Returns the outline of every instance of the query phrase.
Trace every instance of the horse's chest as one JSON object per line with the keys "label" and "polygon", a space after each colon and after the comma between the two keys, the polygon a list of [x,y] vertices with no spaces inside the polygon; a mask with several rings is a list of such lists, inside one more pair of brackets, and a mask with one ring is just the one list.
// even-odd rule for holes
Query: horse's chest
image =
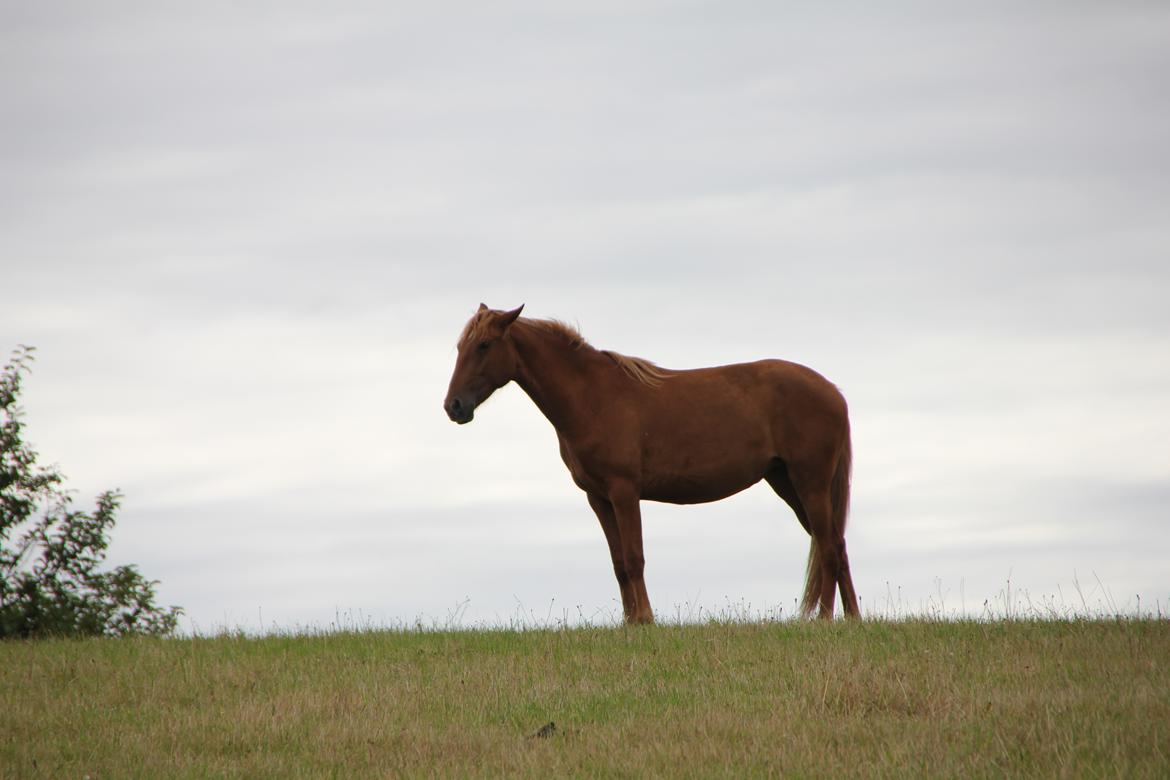
{"label": "horse's chest", "polygon": [[560,451],[562,459],[568,469],[575,484],[587,493],[606,495],[608,483],[617,475],[626,471],[620,462],[616,462],[611,453],[599,453],[597,449],[579,445],[575,446],[561,437],[560,442]]}

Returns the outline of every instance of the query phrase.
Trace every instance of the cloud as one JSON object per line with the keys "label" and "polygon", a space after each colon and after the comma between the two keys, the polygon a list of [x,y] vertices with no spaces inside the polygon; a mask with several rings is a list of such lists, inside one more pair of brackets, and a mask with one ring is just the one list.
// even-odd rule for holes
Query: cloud
{"label": "cloud", "polygon": [[[470,616],[508,615],[516,606],[587,601],[586,613],[614,603],[601,534],[557,458],[554,432],[516,387],[501,390],[472,427],[451,427],[440,411],[459,329],[479,301],[576,321],[594,344],[684,367],[776,356],[808,362],[839,384],[850,400],[858,449],[853,554],[866,599],[899,574],[911,599],[928,596],[939,573],[967,575],[967,592],[999,588],[1008,569],[1044,589],[1094,565],[1121,590],[1159,595],[1152,562],[1167,540],[1154,521],[1149,489],[1166,480],[1167,292],[1170,103],[1162,96],[1167,12],[1152,6],[829,12],[815,7],[622,5],[395,8],[351,3],[324,11],[211,4],[181,11],[154,6],[4,6],[0,42],[8,66],[0,70],[0,260],[6,292],[0,337],[41,347],[27,397],[31,439],[87,494],[119,484],[128,492],[119,545],[203,626],[276,603],[283,621],[329,620],[333,610],[358,606],[396,617],[441,613],[471,595]],[[651,589],[666,605],[727,596],[784,604],[799,591],[806,543],[784,508],[763,488],[709,508],[647,507]],[[1098,517],[1110,501],[1116,524],[1154,541],[1126,548]],[[533,532],[539,549],[515,550],[520,534]]]}

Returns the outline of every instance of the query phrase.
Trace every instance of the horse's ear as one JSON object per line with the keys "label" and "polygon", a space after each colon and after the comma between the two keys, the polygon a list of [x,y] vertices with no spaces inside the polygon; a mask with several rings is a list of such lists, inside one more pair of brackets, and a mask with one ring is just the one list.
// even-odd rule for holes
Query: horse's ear
{"label": "horse's ear", "polygon": [[488,308],[485,304],[481,302],[477,311],[480,312],[487,310],[488,310]]}
{"label": "horse's ear", "polygon": [[519,307],[513,310],[506,312],[500,320],[501,326],[505,329],[511,325],[520,315],[524,307],[522,303]]}

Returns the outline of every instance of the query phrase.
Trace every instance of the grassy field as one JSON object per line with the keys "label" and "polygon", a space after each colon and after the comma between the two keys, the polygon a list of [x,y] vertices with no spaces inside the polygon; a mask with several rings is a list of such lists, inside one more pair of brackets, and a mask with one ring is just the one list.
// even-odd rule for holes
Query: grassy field
{"label": "grassy field", "polygon": [[[1091,776],[1164,777],[1170,775],[1170,622],[1162,620],[1077,621],[774,623],[514,631],[391,631],[292,636],[0,643],[0,777],[345,776],[764,776]],[[550,736],[531,736],[550,721],[556,724]]]}

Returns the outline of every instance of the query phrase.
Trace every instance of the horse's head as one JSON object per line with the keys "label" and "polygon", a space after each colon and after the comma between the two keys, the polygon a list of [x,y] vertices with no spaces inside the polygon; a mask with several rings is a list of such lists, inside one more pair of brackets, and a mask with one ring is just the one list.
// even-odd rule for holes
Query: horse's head
{"label": "horse's head", "polygon": [[510,311],[491,310],[483,303],[466,325],[459,340],[456,363],[443,407],[452,421],[463,425],[473,419],[475,409],[497,389],[512,380],[516,374],[518,360],[515,347],[507,335],[510,327],[520,315],[524,305]]}

